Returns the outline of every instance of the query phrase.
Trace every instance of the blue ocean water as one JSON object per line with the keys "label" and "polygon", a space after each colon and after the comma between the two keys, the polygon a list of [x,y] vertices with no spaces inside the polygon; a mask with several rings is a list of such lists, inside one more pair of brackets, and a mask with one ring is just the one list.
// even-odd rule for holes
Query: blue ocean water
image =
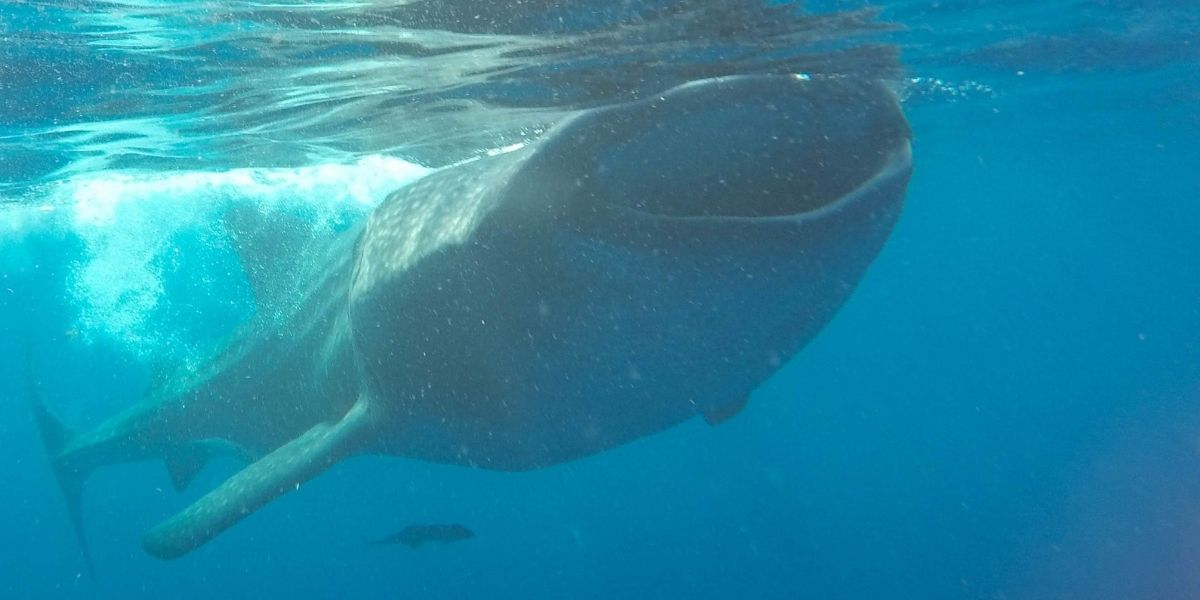
{"label": "blue ocean water", "polygon": [[[0,595],[13,598],[261,597],[582,598],[1200,598],[1200,102],[1200,11],[1190,2],[1093,1],[1064,4],[979,0],[972,2],[807,2],[812,19],[773,29],[779,15],[734,11],[723,16],[732,34],[666,0],[601,9],[584,3],[533,3],[521,9],[457,1],[413,3],[409,12],[371,2],[285,3],[27,2],[0,7],[0,459]],[[903,216],[880,256],[834,322],[753,396],[743,413],[717,428],[695,421],[586,459],[530,473],[498,473],[391,458],[354,458],[306,484],[183,559],[165,563],[141,553],[140,534],[240,468],[231,458],[210,464],[190,491],[177,495],[158,461],[104,468],[89,480],[83,507],[96,574],[89,575],[28,406],[31,383],[70,424],[92,424],[137,401],[160,363],[195,361],[253,309],[249,289],[215,219],[221,208],[240,201],[284,205],[332,228],[365,213],[382,195],[433,167],[533,136],[567,110],[611,101],[690,77],[774,68],[776,59],[792,70],[879,74],[895,82],[914,132],[915,170]],[[477,533],[471,541],[416,550],[363,546],[410,523],[463,522]],[[622,23],[620,45],[602,43],[613,22]]]}

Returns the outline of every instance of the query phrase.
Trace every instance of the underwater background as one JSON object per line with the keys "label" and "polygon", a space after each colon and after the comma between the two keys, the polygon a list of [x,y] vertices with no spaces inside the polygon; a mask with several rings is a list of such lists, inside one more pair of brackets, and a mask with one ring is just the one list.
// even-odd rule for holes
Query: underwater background
{"label": "underwater background", "polygon": [[[9,2],[0,7],[0,592],[3,598],[642,598],[1200,598],[1200,7],[1190,0],[813,2],[801,6],[748,1],[678,2],[167,2]],[[880,76],[897,87],[914,133],[915,173],[898,227],[850,300],[819,336],[755,394],[742,414],[716,428],[698,420],[589,458],[530,473],[499,473],[392,458],[355,458],[304,485],[183,559],[165,563],[141,553],[140,534],[237,470],[236,460],[215,460],[191,490],[177,495],[159,461],[105,468],[89,480],[83,504],[96,575],[89,575],[29,409],[32,387],[72,425],[93,424],[138,400],[162,364],[195,362],[253,310],[253,299],[221,227],[220,211],[241,202],[286,205],[319,226],[337,228],[428,169],[534,137],[569,111],[644,96],[696,78],[755,71]],[[477,537],[447,546],[368,548],[364,544],[414,523],[466,523]]]}

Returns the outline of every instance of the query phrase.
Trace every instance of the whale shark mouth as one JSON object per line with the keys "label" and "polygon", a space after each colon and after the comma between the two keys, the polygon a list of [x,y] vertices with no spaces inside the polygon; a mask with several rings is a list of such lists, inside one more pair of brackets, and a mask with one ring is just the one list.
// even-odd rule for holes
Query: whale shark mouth
{"label": "whale shark mouth", "polygon": [[605,129],[598,133],[582,122],[578,143],[603,148],[581,176],[589,196],[611,206],[665,218],[772,218],[811,214],[830,209],[841,200],[855,197],[855,192],[911,170],[910,131],[893,93],[878,82],[849,79],[812,79],[801,76],[743,76],[700,81],[676,88],[655,98],[598,112]]}

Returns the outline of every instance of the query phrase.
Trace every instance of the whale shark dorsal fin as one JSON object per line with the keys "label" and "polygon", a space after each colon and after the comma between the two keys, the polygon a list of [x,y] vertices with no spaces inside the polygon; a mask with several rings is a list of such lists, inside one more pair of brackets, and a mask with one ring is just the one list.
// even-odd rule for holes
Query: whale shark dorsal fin
{"label": "whale shark dorsal fin", "polygon": [[144,537],[143,546],[150,555],[165,559],[177,558],[203,544],[282,494],[299,488],[300,484],[317,475],[356,448],[362,431],[368,427],[371,417],[369,400],[362,396],[339,421],[320,423],[245,468],[185,509],[154,527]]}
{"label": "whale shark dorsal fin", "polygon": [[224,212],[223,224],[240,259],[244,271],[260,310],[275,308],[278,303],[294,292],[306,269],[322,257],[336,236],[336,232],[326,225],[318,224],[296,213],[285,210],[271,210],[251,205],[235,205]]}

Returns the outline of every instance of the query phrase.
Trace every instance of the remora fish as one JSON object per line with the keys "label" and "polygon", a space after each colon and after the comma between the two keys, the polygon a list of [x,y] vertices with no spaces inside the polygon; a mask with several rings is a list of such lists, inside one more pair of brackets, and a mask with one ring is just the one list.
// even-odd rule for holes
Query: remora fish
{"label": "remora fish", "polygon": [[845,301],[881,247],[897,219],[911,171],[910,132],[894,95],[880,82],[840,78],[742,76],[693,82],[648,99],[581,112],[524,148],[437,171],[391,194],[362,225],[334,240],[311,239],[300,228],[238,212],[229,219],[261,310],[222,353],[194,376],[170,382],[137,405],[88,431],[72,434],[39,404],[36,414],[81,540],[80,495],[85,478],[98,466],[156,457],[164,459],[177,487],[183,488],[212,454],[235,453],[253,462],[199,500],[146,533],[143,547],[154,556],[171,559],[191,551],[285,492],[348,456],[373,452],[504,471],[534,469],[597,453],[701,415],[715,423],[730,417],[753,390],[817,334]]}
{"label": "remora fish", "polygon": [[474,538],[475,534],[469,529],[459,524],[433,524],[429,525],[411,525],[398,532],[381,539],[373,541],[369,545],[382,545],[401,544],[415,549],[427,543],[438,542],[445,544]]}

